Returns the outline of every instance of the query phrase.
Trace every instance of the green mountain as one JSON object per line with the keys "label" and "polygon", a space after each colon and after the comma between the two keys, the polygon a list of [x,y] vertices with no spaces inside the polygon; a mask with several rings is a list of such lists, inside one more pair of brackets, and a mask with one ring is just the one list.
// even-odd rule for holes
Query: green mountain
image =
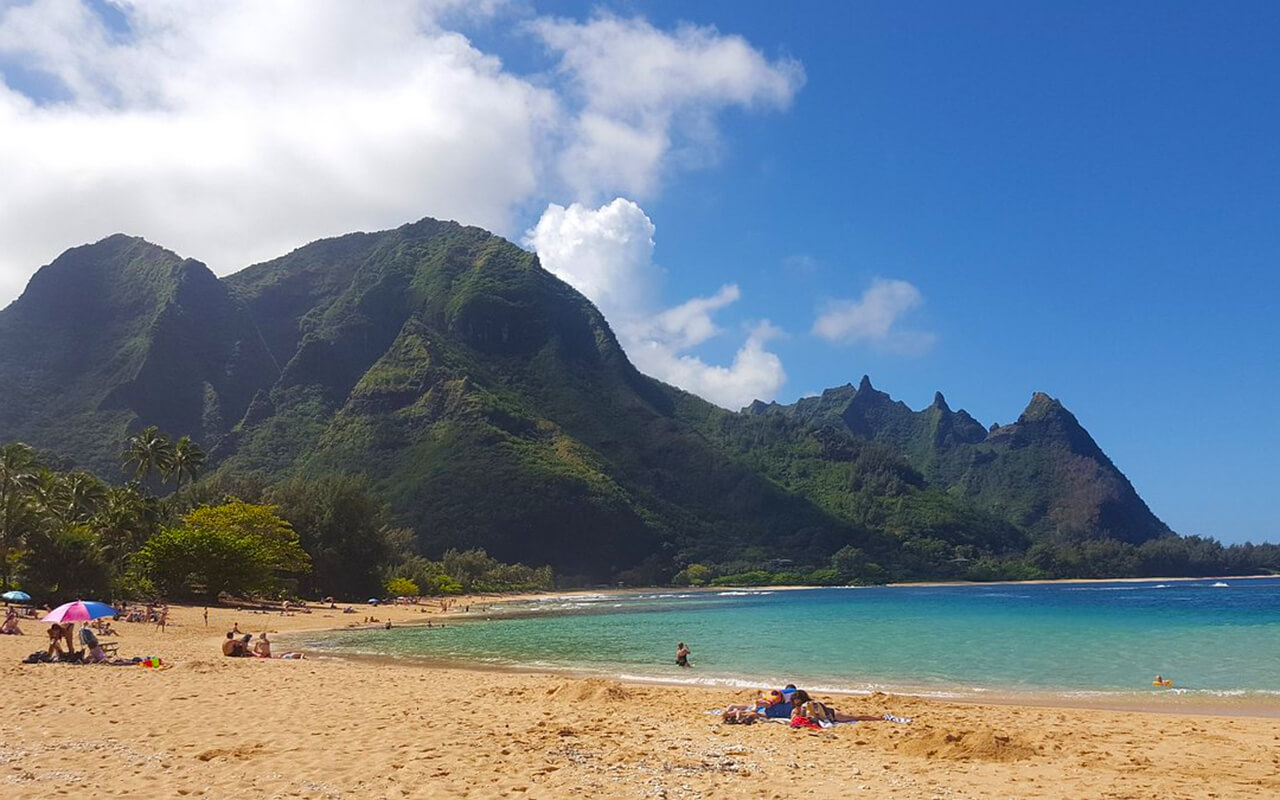
{"label": "green mountain", "polygon": [[790,406],[756,403],[744,410],[747,415],[779,415],[816,428],[835,429],[880,445],[897,454],[921,474],[926,483],[1009,522],[1037,537],[1071,540],[1111,538],[1135,544],[1172,534],[1169,528],[1153,514],[1128,481],[1075,418],[1059,401],[1037,391],[1015,424],[985,428],[964,411],[952,411],[940,392],[929,407],[917,412],[874,388],[866,375],[857,389],[850,385],[828,390],[816,398],[805,398]]}
{"label": "green mountain", "polygon": [[126,434],[150,423],[203,441],[212,441],[226,434],[242,417],[256,391],[275,380],[278,371],[245,308],[204,265],[138,239],[116,234],[95,244],[73,248],[42,269],[32,279],[21,297],[0,313],[0,439],[22,440],[72,460],[112,480],[122,480],[119,454]]}
{"label": "green mountain", "polygon": [[632,580],[660,580],[687,563],[823,565],[834,552],[856,553],[905,574],[929,574],[939,564],[1021,553],[1036,536],[1112,537],[1134,542],[1169,534],[1074,418],[1055,401],[1038,394],[1017,424],[988,430],[938,397],[932,407],[916,413],[869,386],[842,387],[788,406],[757,403],[735,415],[637,372],[602,316],[583,296],[539,267],[536,257],[483,230],[429,219],[388,231],[321,240],[218,281],[205,267],[136,238],[117,236],[69,251],[38,272],[21,298],[0,313],[0,441],[23,440],[118,480],[121,440],[147,424],[203,442],[220,475],[256,474],[268,480],[336,473],[365,473],[401,523],[416,529],[424,552],[480,545],[502,560],[553,564],[562,574],[595,580],[627,573]]}

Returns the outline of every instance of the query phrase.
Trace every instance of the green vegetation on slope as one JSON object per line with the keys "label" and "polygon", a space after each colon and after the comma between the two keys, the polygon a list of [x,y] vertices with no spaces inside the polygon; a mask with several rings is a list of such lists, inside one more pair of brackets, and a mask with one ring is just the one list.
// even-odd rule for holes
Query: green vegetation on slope
{"label": "green vegetation on slope", "polygon": [[[183,493],[194,498],[216,485],[243,499],[279,504],[313,560],[297,587],[309,591],[372,591],[407,540],[426,559],[483,547],[501,560],[553,566],[569,582],[660,582],[692,571],[707,580],[872,581],[890,578],[1029,576],[1094,570],[1108,551],[1125,570],[1142,570],[1146,550],[1180,546],[1068,411],[1038,393],[1016,424],[986,428],[939,396],[919,413],[861,381],[788,406],[758,403],[735,415],[636,372],[596,308],[574,290],[542,269],[534,256],[478,228],[426,219],[397,229],[320,241],[218,281],[200,264],[122,235],[69,251],[37,274],[24,296],[0,313],[0,437],[25,440],[118,482],[124,478],[114,444],[131,434],[138,444],[159,428],[208,444],[209,481]],[[134,457],[130,469],[153,491],[166,471],[189,481],[204,463],[174,467],[175,451]],[[353,538],[342,531],[356,521],[335,513],[328,493],[364,522]],[[358,495],[385,509],[376,517],[358,510]],[[420,570],[396,578],[433,581],[436,573]]]}

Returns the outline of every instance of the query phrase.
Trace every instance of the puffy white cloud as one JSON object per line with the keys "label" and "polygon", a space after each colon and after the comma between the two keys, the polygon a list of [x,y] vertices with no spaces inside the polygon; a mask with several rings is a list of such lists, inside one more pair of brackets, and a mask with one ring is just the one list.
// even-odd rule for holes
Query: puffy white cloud
{"label": "puffy white cloud", "polygon": [[663,161],[674,153],[680,163],[697,164],[713,158],[718,142],[711,115],[728,106],[785,108],[806,79],[801,64],[791,59],[768,60],[741,37],[721,34],[715,28],[684,25],[671,34],[657,29],[644,20],[599,16],[586,23],[543,19],[531,27],[560,58],[560,69],[569,79],[580,106],[567,149],[560,158],[560,173],[584,202],[594,202],[612,192],[646,199],[657,190]]}
{"label": "puffy white cloud", "polygon": [[579,290],[610,317],[627,314],[629,309],[648,309],[655,305],[661,274],[652,264],[655,226],[642,209],[633,202],[620,197],[597,209],[590,209],[576,203],[566,207],[554,204],[549,205],[533,228],[526,233],[524,244],[538,252],[543,267]]}
{"label": "puffy white cloud", "polygon": [[722,333],[714,321],[714,314],[741,297],[737,285],[726,285],[711,297],[696,297],[668,309],[658,309],[657,298],[664,273],[652,262],[655,225],[635,202],[619,198],[594,210],[575,203],[567,208],[552,204],[526,236],[525,243],[536,251],[544,267],[584,293],[602,310],[632,361],[640,370],[727,408],[737,409],[755,399],[773,399],[787,378],[779,357],[765,348],[766,343],[782,333],[766,321],[753,325],[729,366],[709,364],[687,351]]}
{"label": "puffy white cloud", "polygon": [[501,230],[512,227],[512,209],[536,190],[540,173],[540,129],[559,113],[554,95],[503,73],[500,64],[455,34],[432,28],[423,8],[407,2],[379,4],[377,13],[343,2],[130,3],[122,6],[132,27],[128,33],[109,32],[103,20],[73,0],[41,0],[9,10],[0,20],[0,51],[56,76],[71,97],[61,102],[38,104],[12,90],[0,90],[0,174],[7,176],[0,200],[0,267],[11,281],[67,247],[120,231],[144,235],[224,271],[283,253],[319,236],[394,226],[425,215],[455,218]]}
{"label": "puffy white cloud", "polygon": [[831,302],[815,321],[812,330],[814,334],[831,342],[849,344],[869,342],[897,352],[908,353],[921,352],[931,346],[935,338],[932,334],[918,331],[904,331],[895,327],[901,317],[923,303],[923,296],[915,286],[906,281],[877,278],[858,300],[840,300]]}
{"label": "puffy white cloud", "polygon": [[715,140],[715,113],[726,107],[783,107],[802,80],[798,64],[768,61],[743,40],[704,27],[661,31],[640,20],[534,21],[528,31],[549,50],[559,69],[551,76],[517,76],[448,25],[462,17],[527,14],[526,5],[458,0],[384,0],[372,6],[334,0],[105,0],[37,0],[0,6],[0,302],[16,295],[32,270],[66,248],[119,231],[138,234],[208,263],[220,274],[275,255],[321,236],[389,227],[427,215],[477,224],[509,235],[525,227],[521,219],[571,188],[571,199],[610,196],[635,188],[652,193],[664,168]]}

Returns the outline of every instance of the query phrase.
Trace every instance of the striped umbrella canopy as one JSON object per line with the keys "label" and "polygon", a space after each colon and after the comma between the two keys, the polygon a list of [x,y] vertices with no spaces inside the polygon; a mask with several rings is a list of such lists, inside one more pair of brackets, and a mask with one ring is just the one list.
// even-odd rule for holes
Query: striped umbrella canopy
{"label": "striped umbrella canopy", "polygon": [[66,603],[54,609],[39,621],[44,622],[57,623],[75,621],[86,621],[104,617],[115,616],[118,612],[112,607],[104,603],[93,601],[78,601]]}

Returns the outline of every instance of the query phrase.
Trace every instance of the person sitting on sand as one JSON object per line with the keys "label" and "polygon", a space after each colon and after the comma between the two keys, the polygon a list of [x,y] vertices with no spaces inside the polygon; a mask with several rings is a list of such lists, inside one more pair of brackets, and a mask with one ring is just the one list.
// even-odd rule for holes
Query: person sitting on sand
{"label": "person sitting on sand", "polygon": [[95,663],[99,663],[106,660],[106,654],[100,642],[87,621],[81,628],[79,636],[81,642],[86,648],[88,652],[88,657]]}
{"label": "person sitting on sand", "polygon": [[64,650],[62,646],[63,637],[61,625],[57,623],[53,623],[48,630],[49,644],[46,652],[52,658],[59,658],[64,654]]}
{"label": "person sitting on sand", "polygon": [[266,632],[264,631],[259,634],[259,638],[254,645],[253,650],[253,656],[261,658],[271,658],[271,644]]}
{"label": "person sitting on sand", "polygon": [[17,613],[14,609],[9,608],[4,621],[0,628],[0,634],[11,635],[23,635],[18,623],[19,619]]}
{"label": "person sitting on sand", "polygon": [[225,657],[246,657],[250,655],[245,642],[241,639],[236,638],[234,631],[229,631],[222,646],[222,651]]}

